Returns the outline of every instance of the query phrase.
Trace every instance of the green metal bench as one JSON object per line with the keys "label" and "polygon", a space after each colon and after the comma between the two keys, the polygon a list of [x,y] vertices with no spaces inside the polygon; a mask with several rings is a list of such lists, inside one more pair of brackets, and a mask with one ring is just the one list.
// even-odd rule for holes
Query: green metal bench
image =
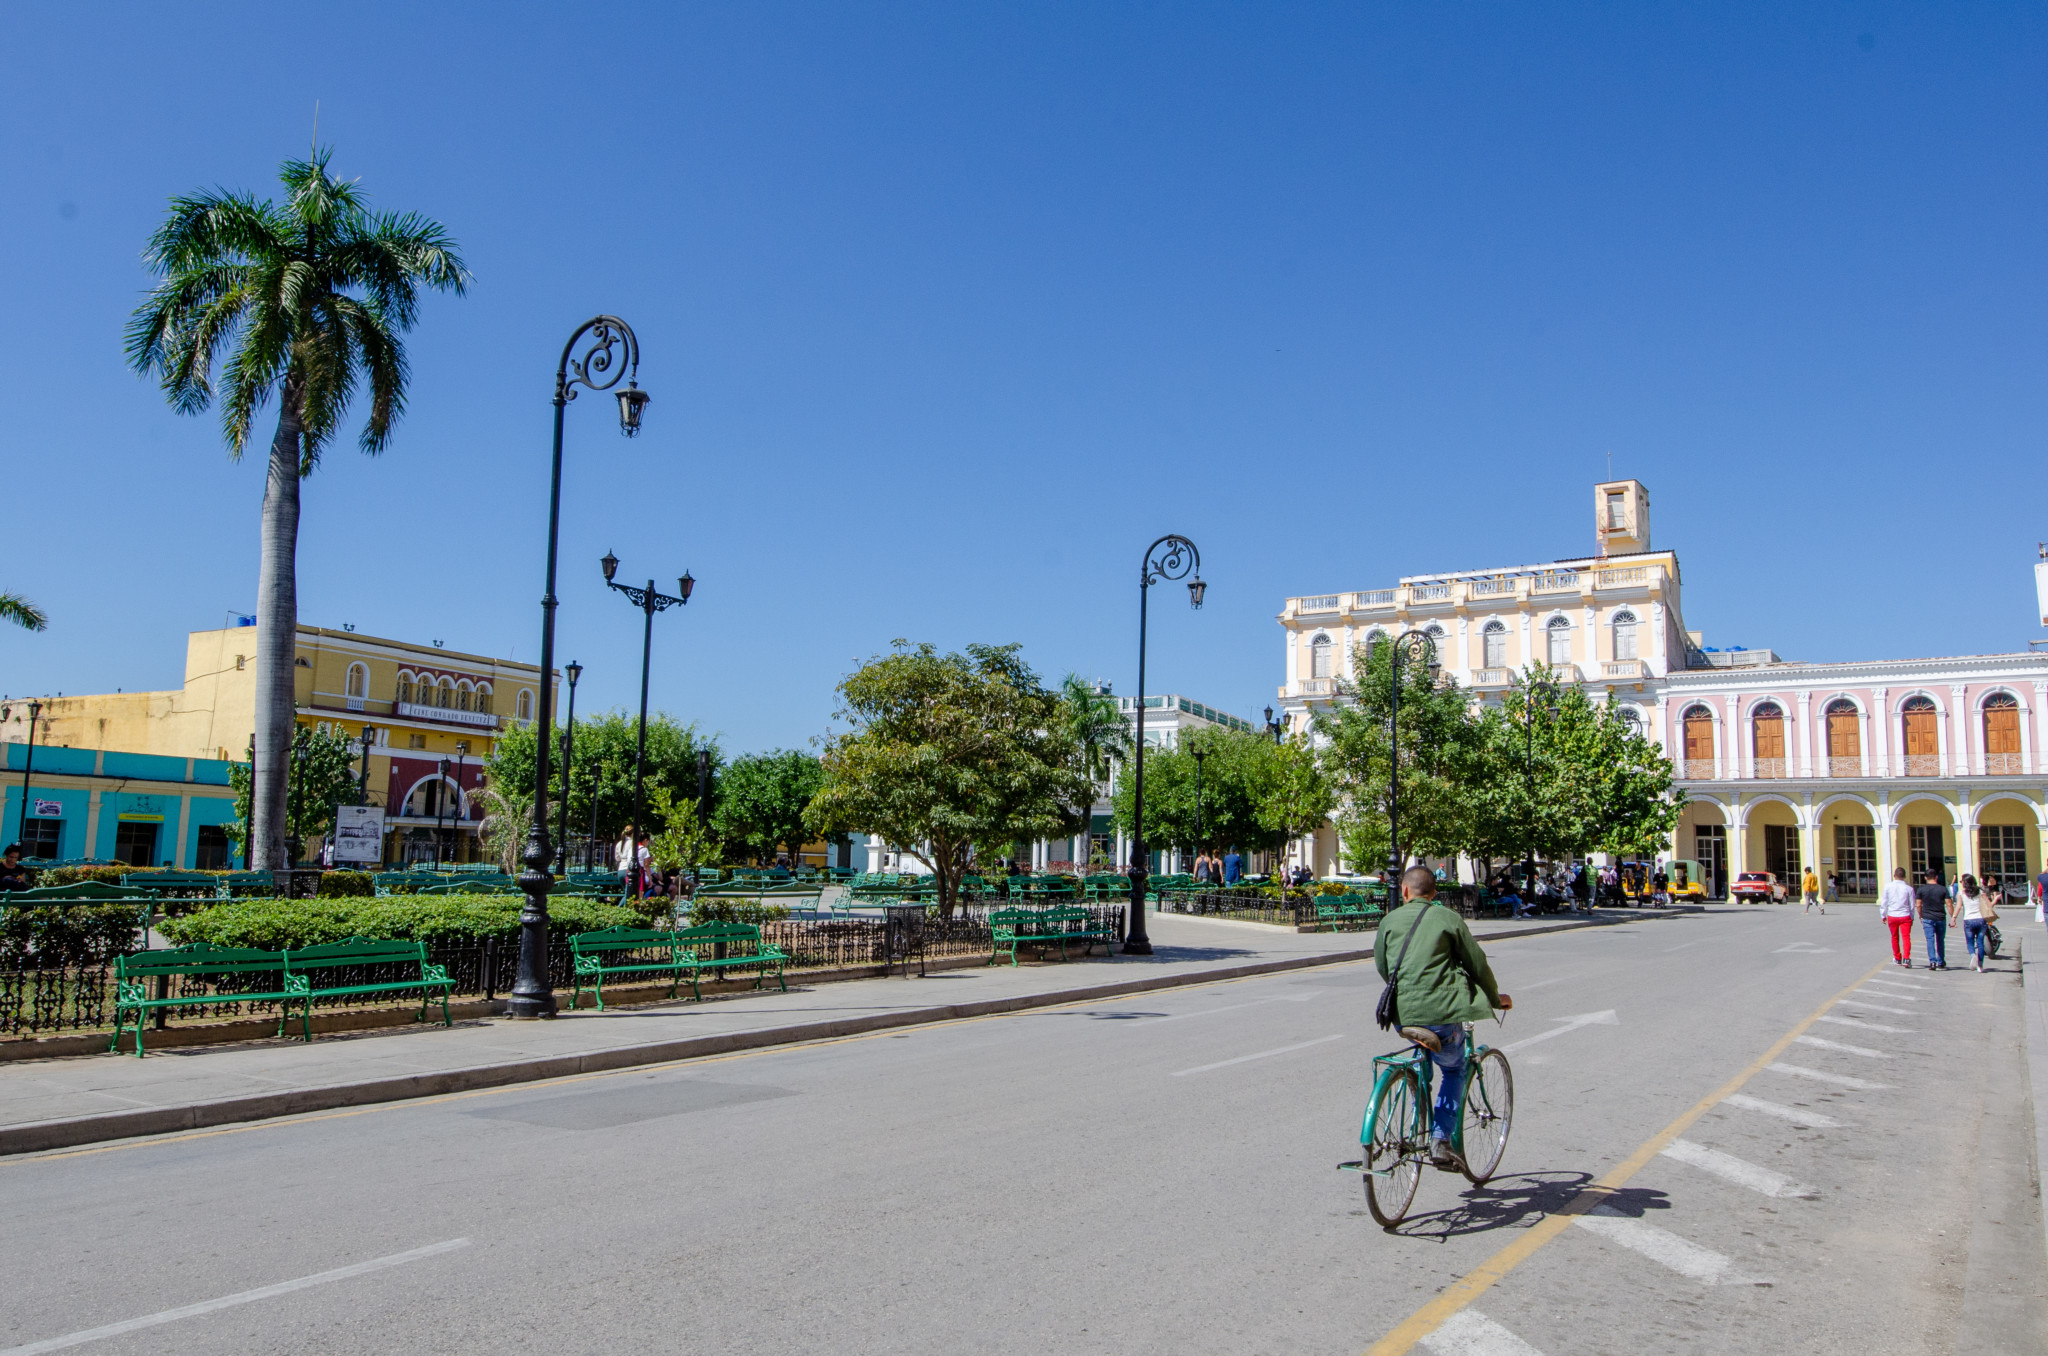
{"label": "green metal bench", "polygon": [[[287,986],[295,990],[295,997],[304,1000],[303,1021],[304,1040],[311,1041],[310,1008],[314,999],[389,993],[416,990],[421,992],[420,1021],[425,1021],[433,990],[439,989],[445,1026],[453,1026],[447,999],[454,985],[443,966],[428,961],[426,943],[416,940],[381,940],[353,937],[340,942],[284,952]],[[323,986],[319,980],[336,970],[381,965],[415,965],[414,975],[386,981],[330,982]]]}
{"label": "green metal bench", "polygon": [[251,871],[226,872],[219,877],[220,887],[227,897],[241,897],[273,893],[276,886],[272,872],[268,870]]}
{"label": "green metal bench", "polygon": [[9,909],[20,907],[45,907],[77,904],[100,905],[125,904],[135,906],[138,929],[147,929],[152,922],[159,897],[149,893],[88,880],[61,885],[0,893],[0,917]]}
{"label": "green metal bench", "polygon": [[215,874],[160,870],[124,874],[121,883],[123,889],[141,891],[156,895],[180,897],[190,899],[216,899],[226,897],[221,876]]}
{"label": "green metal bench", "polygon": [[[700,997],[694,971],[710,970],[715,980],[723,978],[725,969],[734,966],[758,965],[754,987],[761,988],[771,966],[782,992],[788,991],[783,971],[788,958],[781,948],[763,940],[761,928],[757,924],[710,922],[678,930],[675,935],[679,946],[689,948],[693,967],[693,995]],[[717,954],[722,947],[726,954]]]}
{"label": "green metal bench", "polygon": [[602,989],[605,977],[630,974],[665,973],[671,976],[670,996],[675,996],[680,978],[694,969],[694,957],[677,943],[675,931],[619,927],[573,935],[570,942],[575,980],[571,1009],[577,1008],[586,980],[593,986],[598,1011],[605,1010]]}
{"label": "green metal bench", "polygon": [[1359,927],[1376,926],[1382,915],[1379,905],[1364,895],[1347,893],[1343,895],[1318,897],[1315,905],[1318,926],[1334,926],[1340,929]]}
{"label": "green metal bench", "polygon": [[[286,972],[286,952],[243,948],[221,948],[199,943],[173,949],[146,951],[116,958],[116,1025],[108,1052],[117,1052],[122,1034],[132,1026],[136,1057],[143,1057],[143,1020],[149,1013],[175,1008],[238,1002],[280,1002],[279,1035],[283,1035],[291,1001],[303,996],[303,985],[293,987]],[[171,980],[198,980],[215,992],[183,995],[168,993]],[[222,978],[256,976],[260,980],[249,990],[221,988]],[[167,992],[152,997],[147,981],[153,979]]]}
{"label": "green metal bench", "polygon": [[1095,927],[1087,909],[1075,907],[1059,907],[1048,909],[1001,909],[990,914],[992,942],[991,966],[1007,948],[1013,968],[1017,963],[1018,947],[1037,947],[1042,955],[1047,947],[1059,945],[1062,961],[1068,959],[1067,946],[1075,942],[1083,943],[1085,957],[1097,941],[1104,945],[1106,955],[1112,950],[1116,935],[1109,930]]}

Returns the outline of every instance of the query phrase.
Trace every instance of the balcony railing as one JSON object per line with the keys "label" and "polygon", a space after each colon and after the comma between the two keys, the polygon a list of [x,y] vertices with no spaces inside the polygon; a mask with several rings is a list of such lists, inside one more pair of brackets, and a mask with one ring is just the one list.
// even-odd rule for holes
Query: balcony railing
{"label": "balcony railing", "polygon": [[1918,754],[1907,754],[1904,758],[1906,777],[1931,777],[1940,775],[1940,755]]}
{"label": "balcony railing", "polygon": [[1328,678],[1310,678],[1296,681],[1296,690],[1298,695],[1309,696],[1333,694],[1336,680]]}
{"label": "balcony railing", "polygon": [[1512,577],[1498,579],[1483,579],[1472,582],[1469,592],[1471,597],[1481,597],[1513,595],[1516,583]]}
{"label": "balcony railing", "polygon": [[1985,758],[1985,775],[2016,775],[2022,773],[2021,753],[1986,753]]}
{"label": "balcony railing", "polygon": [[1451,597],[1451,587],[1448,583],[1414,586],[1411,590],[1411,601],[1422,602],[1446,600]]}
{"label": "balcony railing", "polygon": [[492,713],[467,710],[408,702],[397,702],[395,706],[397,715],[405,718],[429,720],[487,728],[496,728],[498,718]]}
{"label": "balcony railing", "polygon": [[1545,571],[1536,577],[1534,591],[1538,593],[1577,591],[1579,587],[1579,573],[1575,571]]}
{"label": "balcony railing", "polygon": [[1683,759],[1679,761],[1680,777],[1687,780],[1710,780],[1716,777],[1716,760],[1709,759]]}
{"label": "balcony railing", "polygon": [[1601,570],[1598,574],[1596,581],[1596,589],[1610,589],[1628,587],[1639,587],[1649,584],[1652,572],[1646,567],[1637,567]]}
{"label": "balcony railing", "polygon": [[1474,687],[1505,687],[1511,682],[1512,670],[1501,667],[1474,669],[1472,682]]}
{"label": "balcony railing", "polygon": [[1645,676],[1645,667],[1642,661],[1637,660],[1605,661],[1602,666],[1603,676],[1609,678],[1640,678]]}
{"label": "balcony railing", "polygon": [[1781,779],[1788,776],[1788,760],[1781,757],[1762,757],[1753,759],[1753,774],[1756,778],[1773,779]]}
{"label": "balcony railing", "polygon": [[1829,776],[1837,778],[1850,778],[1862,776],[1862,759],[1858,756],[1831,756],[1826,759]]}
{"label": "balcony railing", "polygon": [[1339,595],[1319,595],[1321,596],[1305,597],[1299,600],[1298,611],[1303,613],[1332,612],[1338,610],[1340,603]]}
{"label": "balcony railing", "polygon": [[1384,607],[1393,606],[1395,599],[1395,590],[1391,589],[1376,590],[1359,592],[1353,595],[1354,606],[1362,608]]}

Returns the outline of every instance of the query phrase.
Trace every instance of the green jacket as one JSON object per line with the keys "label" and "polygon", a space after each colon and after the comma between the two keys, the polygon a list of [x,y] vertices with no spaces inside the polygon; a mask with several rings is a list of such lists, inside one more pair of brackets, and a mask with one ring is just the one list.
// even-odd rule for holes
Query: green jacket
{"label": "green jacket", "polygon": [[1402,1025],[1448,1025],[1491,1017],[1498,998],[1498,988],[1487,958],[1457,911],[1431,901],[1409,901],[1384,918],[1374,946],[1376,967],[1384,979],[1401,953],[1410,929],[1423,928],[1408,948],[1398,989],[1398,1010]]}

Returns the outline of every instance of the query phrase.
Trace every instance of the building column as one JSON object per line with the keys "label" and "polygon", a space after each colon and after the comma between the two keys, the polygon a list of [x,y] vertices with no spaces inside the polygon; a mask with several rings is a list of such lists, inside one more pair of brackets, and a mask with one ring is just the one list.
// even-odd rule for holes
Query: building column
{"label": "building column", "polygon": [[1873,759],[1867,771],[1870,775],[1889,778],[1894,775],[1889,749],[1888,689],[1880,687],[1871,690],[1870,739],[1866,744],[1873,752],[1868,756]]}
{"label": "building column", "polygon": [[1899,864],[1896,857],[1895,838],[1896,827],[1889,802],[1889,791],[1880,791],[1875,817],[1877,821],[1877,850],[1876,857],[1880,891]]}
{"label": "building column", "polygon": [[1824,875],[1820,865],[1819,832],[1814,807],[1814,798],[1810,791],[1802,796],[1802,806],[1799,818],[1802,861],[1802,868],[1812,870],[1818,875]]}
{"label": "building column", "polygon": [[1731,888],[1736,876],[1748,869],[1746,853],[1746,831],[1744,825],[1744,811],[1740,793],[1731,791],[1724,815],[1726,823],[1728,860],[1727,864],[1728,882]]}
{"label": "building column", "polygon": [[194,863],[188,843],[188,838],[191,804],[190,794],[181,795],[177,823],[175,844],[172,859],[175,867],[181,870],[190,869]]}
{"label": "building column", "polygon": [[1960,684],[1950,684],[1953,731],[1949,743],[1948,776],[1969,776],[1976,770],[1976,762],[1973,753],[1967,704],[1967,686]]}
{"label": "building column", "polygon": [[2031,723],[2034,737],[2032,742],[2033,756],[2031,764],[2022,764],[2037,773],[2048,769],[2048,735],[2048,681],[2036,681],[2033,685],[2035,699]]}
{"label": "building column", "polygon": [[102,802],[102,792],[98,789],[92,789],[89,796],[83,856],[87,858],[98,858],[97,851],[99,824]]}
{"label": "building column", "polygon": [[1956,801],[1952,807],[1952,816],[1955,822],[1956,868],[1950,879],[1959,878],[1962,873],[1977,875],[1975,832],[1970,823],[1971,816],[1970,793],[1968,787],[1958,787]]}
{"label": "building column", "polygon": [[1801,691],[1797,695],[1799,730],[1798,737],[1799,777],[1810,778],[1814,775],[1814,734],[1811,716],[1811,691]]}

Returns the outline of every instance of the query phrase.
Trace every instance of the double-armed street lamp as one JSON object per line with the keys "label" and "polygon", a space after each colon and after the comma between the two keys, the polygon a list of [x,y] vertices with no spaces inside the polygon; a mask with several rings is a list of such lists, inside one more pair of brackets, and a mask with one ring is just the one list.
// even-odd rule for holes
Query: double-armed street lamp
{"label": "double-armed street lamp", "polygon": [[26,842],[26,821],[29,816],[30,804],[30,792],[36,729],[43,703],[39,700],[31,699],[28,703],[28,734],[22,786],[22,805],[19,818],[16,841]]}
{"label": "double-armed street lamp", "polygon": [[1145,897],[1148,872],[1143,827],[1143,791],[1145,696],[1145,660],[1149,587],[1155,582],[1192,577],[1187,585],[1192,609],[1201,609],[1207,587],[1199,572],[1199,552],[1190,539],[1171,533],[1156,540],[1146,551],[1141,570],[1140,640],[1136,710],[1136,733],[1133,760],[1134,789],[1131,855],[1128,871],[1131,883],[1131,906],[1123,954],[1150,955],[1152,950],[1146,928]]}
{"label": "double-armed street lamp", "polygon": [[576,689],[583,668],[578,662],[572,661],[563,668],[569,687],[569,695],[562,753],[562,791],[558,815],[558,827],[554,870],[560,874],[567,874],[566,827],[573,761],[574,706]]}
{"label": "double-armed street lamp", "polygon": [[[694,580],[687,571],[678,579],[678,596],[669,596],[658,592],[651,578],[644,588],[616,583],[614,577],[620,562],[609,551],[600,563],[607,586],[623,594],[644,613],[643,656],[635,765],[632,827],[636,836],[644,832],[643,805],[644,761],[651,651],[652,620],[655,614],[670,607],[685,605],[693,592]],[[638,854],[636,841],[629,868],[635,873],[631,879],[637,886]]]}
{"label": "double-armed street lamp", "polygon": [[1390,867],[1390,907],[1399,901],[1399,878],[1405,866],[1405,856],[1401,847],[1398,816],[1399,756],[1398,719],[1401,672],[1408,653],[1417,648],[1412,642],[1420,642],[1419,652],[1427,669],[1429,680],[1433,683],[1440,670],[1433,637],[1424,632],[1410,629],[1395,640],[1390,655],[1390,787],[1389,791]]}
{"label": "double-armed street lamp", "polygon": [[375,743],[376,727],[365,725],[362,729],[358,748],[362,761],[357,805],[369,805],[367,794],[371,768],[370,759]]}
{"label": "double-armed street lamp", "polygon": [[1532,908],[1535,885],[1534,841],[1536,805],[1535,798],[1535,769],[1533,747],[1536,718],[1539,711],[1547,717],[1555,717],[1559,708],[1554,686],[1546,679],[1536,677],[1524,691],[1525,715],[1525,796],[1529,818],[1525,830],[1525,855],[1523,890],[1529,892]]}
{"label": "double-armed street lamp", "polygon": [[577,396],[579,387],[596,392],[614,391],[623,379],[627,389],[616,391],[621,434],[636,437],[649,396],[637,386],[638,338],[621,318],[603,314],[580,325],[565,345],[556,374],[550,485],[539,687],[535,724],[537,735],[533,818],[522,860],[526,868],[517,882],[525,896],[520,919],[520,944],[517,976],[507,1002],[507,1014],[515,1018],[554,1017],[557,1008],[548,973],[548,896],[553,884],[547,800],[550,771],[555,611],[564,417],[567,404]]}

